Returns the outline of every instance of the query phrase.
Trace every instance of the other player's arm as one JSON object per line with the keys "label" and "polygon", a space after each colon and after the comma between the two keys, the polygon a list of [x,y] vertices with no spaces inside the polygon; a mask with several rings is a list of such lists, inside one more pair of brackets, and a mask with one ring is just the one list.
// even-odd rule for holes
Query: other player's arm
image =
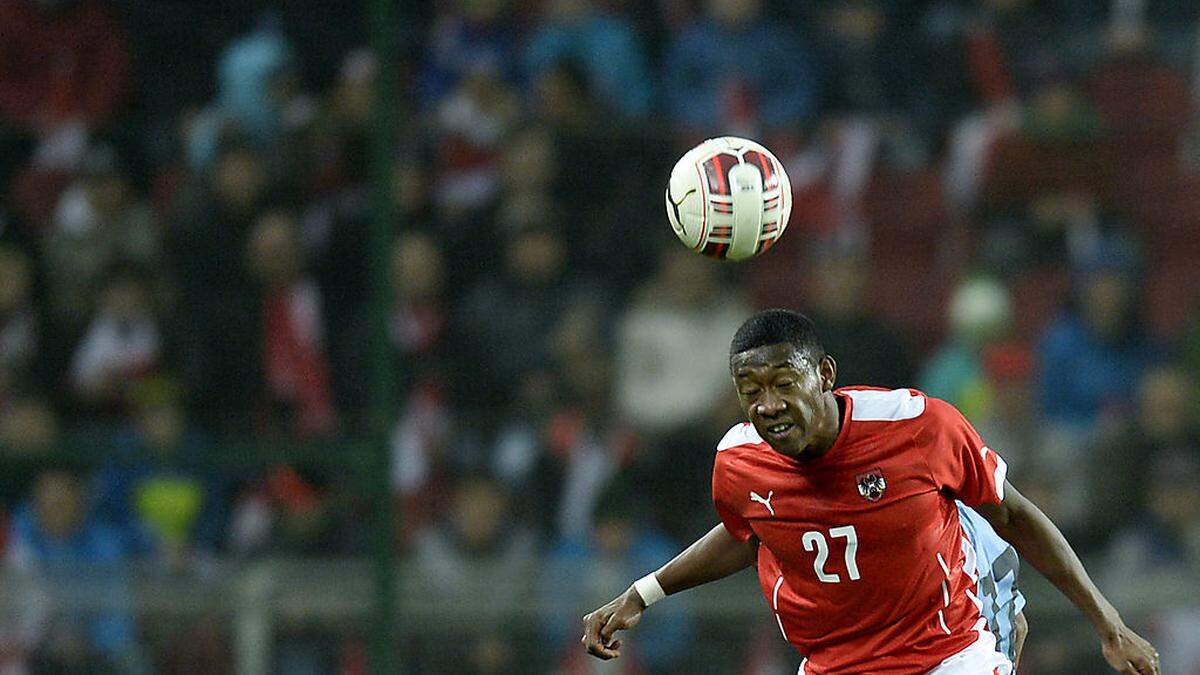
{"label": "other player's arm", "polygon": [[[724,524],[718,524],[702,537],[653,574],[665,594],[670,595],[700,585],[718,580],[753,565],[757,557],[758,540],[752,537],[746,541],[741,541],[728,532]],[[589,653],[604,660],[619,657],[621,642],[612,638],[616,631],[632,628],[639,622],[647,603],[632,584],[628,589],[606,604],[583,617],[584,631],[581,641]]]}
{"label": "other player's arm", "polygon": [[1120,672],[1132,675],[1160,674],[1159,654],[1149,643],[1126,626],[1118,612],[1093,583],[1078,557],[1057,527],[1039,508],[1005,481],[1003,502],[999,504],[981,504],[976,509],[986,518],[1001,537],[1013,545],[1015,549],[1074,603],[1093,624],[1102,641],[1102,651],[1109,664]]}

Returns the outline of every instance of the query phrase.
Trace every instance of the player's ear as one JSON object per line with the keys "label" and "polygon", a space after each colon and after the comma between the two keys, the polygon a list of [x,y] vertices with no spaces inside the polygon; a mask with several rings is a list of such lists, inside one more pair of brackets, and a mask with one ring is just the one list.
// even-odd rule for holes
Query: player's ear
{"label": "player's ear", "polygon": [[829,355],[825,355],[821,360],[819,367],[819,372],[821,380],[822,391],[832,391],[835,385],[836,380],[837,366],[835,359]]}

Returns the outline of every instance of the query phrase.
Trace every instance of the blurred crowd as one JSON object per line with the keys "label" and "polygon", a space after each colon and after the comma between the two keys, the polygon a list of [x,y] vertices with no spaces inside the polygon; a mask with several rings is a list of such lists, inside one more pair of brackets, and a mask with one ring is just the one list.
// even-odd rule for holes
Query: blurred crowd
{"label": "blurred crowd", "polygon": [[[553,587],[570,611],[541,622],[537,668],[586,673],[574,632],[575,609],[655,567],[715,521],[708,496],[712,446],[739,414],[727,373],[727,342],[742,319],[761,306],[789,306],[813,316],[845,385],[913,386],[957,404],[1010,464],[1010,479],[1058,522],[1105,585],[1158,569],[1200,575],[1200,226],[1200,129],[1194,114],[1200,7],[1166,0],[857,0],[790,2],[763,0],[424,0],[400,13],[395,147],[384,197],[398,216],[388,250],[376,251],[369,229],[375,210],[372,98],[382,67],[368,47],[366,7],[329,1],[9,0],[0,3],[0,509],[0,551],[11,566],[54,579],[146,561],[165,574],[199,574],[206,559],[363,554],[370,539],[364,492],[331,463],[220,462],[253,442],[339,446],[366,436],[372,377],[370,263],[380,253],[389,261],[387,323],[397,383],[391,485],[401,516],[394,541],[402,561],[462,602],[501,590],[480,586],[481,564],[505,579],[543,579],[506,588],[519,603]],[[677,155],[715,134],[759,138],[784,161],[796,193],[788,233],[761,261],[726,266],[685,251],[672,237],[662,209],[662,186]],[[230,666],[209,622],[147,651],[144,628],[125,612],[0,618],[0,672],[219,671]],[[418,655],[417,672],[528,672],[500,626]],[[696,620],[679,610],[643,633],[622,672],[675,672],[695,660]],[[1200,653],[1175,636],[1200,630],[1200,608],[1151,615],[1168,672],[1200,673]],[[284,649],[288,672],[353,671],[353,648]],[[1088,671],[1095,663],[1035,634],[1027,672]],[[752,640],[736,672],[763,672],[764,646]]]}

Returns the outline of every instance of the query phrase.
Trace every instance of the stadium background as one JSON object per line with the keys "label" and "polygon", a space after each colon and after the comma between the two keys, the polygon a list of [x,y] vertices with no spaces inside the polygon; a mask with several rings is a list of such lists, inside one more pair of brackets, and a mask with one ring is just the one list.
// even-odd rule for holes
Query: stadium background
{"label": "stadium background", "polygon": [[[753,0],[441,0],[424,2],[9,0],[0,1],[0,386],[0,672],[39,672],[790,673],[796,666],[747,574],[657,605],[630,638],[627,657],[602,668],[578,649],[579,616],[667,558],[714,522],[707,492],[713,442],[738,415],[724,368],[727,341],[740,320],[758,307],[786,305],[812,314],[841,366],[840,382],[916,386],[957,403],[1009,462],[1011,480],[1057,520],[1129,622],[1157,643],[1169,674],[1200,673],[1200,302],[1200,129],[1195,123],[1200,7],[1163,0],[757,2]],[[761,138],[787,165],[796,193],[788,234],[761,261],[720,265],[680,248],[664,219],[662,191],[671,162],[693,142],[722,133]],[[1031,628],[1023,673],[1105,672],[1091,630],[1034,572],[1025,573]]]}

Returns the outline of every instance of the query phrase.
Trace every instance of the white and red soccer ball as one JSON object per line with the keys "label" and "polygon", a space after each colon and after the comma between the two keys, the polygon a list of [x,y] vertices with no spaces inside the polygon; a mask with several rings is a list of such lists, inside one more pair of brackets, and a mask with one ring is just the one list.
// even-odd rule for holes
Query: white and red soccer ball
{"label": "white and red soccer ball", "polygon": [[751,140],[728,136],[707,140],[686,153],[676,164],[671,173],[666,193],[666,209],[674,232],[684,244],[696,252],[717,259],[737,261],[751,258],[769,249],[785,231],[792,201],[790,182],[780,161],[763,146]]}

